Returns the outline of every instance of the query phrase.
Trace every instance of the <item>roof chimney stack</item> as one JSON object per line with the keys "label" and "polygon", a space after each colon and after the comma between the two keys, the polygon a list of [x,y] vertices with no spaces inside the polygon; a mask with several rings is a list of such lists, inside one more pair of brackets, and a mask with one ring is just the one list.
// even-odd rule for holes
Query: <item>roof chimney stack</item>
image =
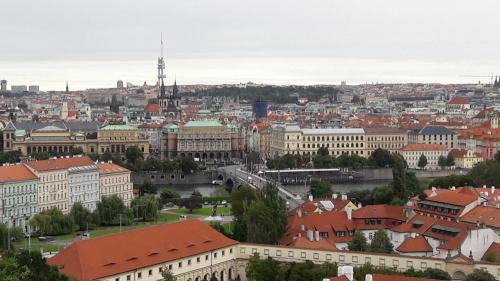
{"label": "roof chimney stack", "polygon": [[319,232],[317,229],[314,233],[314,240],[317,242],[319,242],[320,234],[319,236]]}
{"label": "roof chimney stack", "polygon": [[352,220],[352,209],[349,207],[348,206],[345,210],[347,215],[348,220]]}
{"label": "roof chimney stack", "polygon": [[373,276],[371,274],[367,274],[365,277],[365,281],[373,281]]}
{"label": "roof chimney stack", "polygon": [[308,197],[309,201],[313,202],[311,201],[313,201],[313,196],[311,193]]}
{"label": "roof chimney stack", "polygon": [[491,195],[494,196],[495,192],[495,186],[491,186]]}

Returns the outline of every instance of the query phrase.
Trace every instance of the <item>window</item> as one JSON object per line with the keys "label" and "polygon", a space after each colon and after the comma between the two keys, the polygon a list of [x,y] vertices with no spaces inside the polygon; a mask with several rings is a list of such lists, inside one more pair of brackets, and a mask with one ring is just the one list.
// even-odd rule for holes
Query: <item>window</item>
{"label": "window", "polygon": [[198,258],[196,259],[198,264],[200,261],[200,257],[196,257]]}
{"label": "window", "polygon": [[138,275],[138,279],[141,279],[142,277],[142,272],[138,272],[137,277]]}
{"label": "window", "polygon": [[130,281],[131,280],[131,276],[129,275],[127,275],[127,281]]}
{"label": "window", "polygon": [[[206,261],[210,260],[209,259],[209,255],[206,255],[205,258]],[[243,249],[242,247],[242,253],[246,252],[245,251],[244,247]]]}
{"label": "window", "polygon": [[301,258],[306,258],[306,252],[301,252]]}
{"label": "window", "polygon": [[182,262],[179,262],[178,264],[178,268],[182,268]]}
{"label": "window", "polygon": [[170,271],[171,269],[172,271],[172,267],[173,267],[171,263],[168,267]]}
{"label": "window", "polygon": [[188,265],[191,265],[191,259],[188,260]]}

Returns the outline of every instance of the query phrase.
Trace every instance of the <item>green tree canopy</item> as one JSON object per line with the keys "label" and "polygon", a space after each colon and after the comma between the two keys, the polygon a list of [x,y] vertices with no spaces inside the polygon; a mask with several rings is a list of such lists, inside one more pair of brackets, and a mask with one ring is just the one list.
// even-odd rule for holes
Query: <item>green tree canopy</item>
{"label": "green tree canopy", "polygon": [[180,195],[176,192],[171,189],[167,188],[166,188],[162,190],[160,194],[160,201],[161,205],[164,205],[171,202],[177,205],[180,198]]}
{"label": "green tree canopy", "polygon": [[194,209],[198,209],[202,207],[202,195],[196,189],[191,195],[191,196],[187,198],[183,198],[181,201],[181,206],[185,207],[187,209],[192,213],[192,212]]}
{"label": "green tree canopy", "polygon": [[97,208],[95,212],[98,219],[100,225],[119,225],[121,220],[121,225],[128,225],[132,223],[133,219],[132,211],[124,205],[123,201],[116,195],[102,197],[101,202],[97,203]]}
{"label": "green tree canopy", "polygon": [[488,160],[479,163],[475,165],[469,173],[469,177],[478,185],[480,186],[484,185],[489,186],[500,186],[500,163],[493,160]]}
{"label": "green tree canopy", "polygon": [[322,198],[331,197],[333,193],[330,182],[326,181],[323,181],[319,179],[313,179],[311,182],[310,187],[310,191],[312,195],[316,198]]}
{"label": "green tree canopy", "polygon": [[418,161],[418,164],[417,164],[419,168],[423,169],[427,166],[428,162],[427,157],[423,154],[422,153]]}
{"label": "green tree canopy", "polygon": [[373,165],[379,167],[391,167],[393,163],[393,157],[389,151],[384,149],[378,148],[377,149],[373,151],[369,158],[369,162]]}
{"label": "green tree canopy", "polygon": [[132,164],[135,164],[137,160],[142,159],[144,159],[144,156],[142,151],[136,146],[131,146],[126,149],[125,156],[128,162]]}
{"label": "green tree canopy", "polygon": [[69,281],[68,277],[59,273],[56,267],[49,266],[39,252],[21,251],[15,254],[6,256],[0,259],[0,280],[7,281]]}
{"label": "green tree canopy", "polygon": [[131,204],[131,208],[135,218],[139,220],[146,221],[152,221],[156,220],[158,216],[159,202],[155,196],[151,194],[146,194],[146,195],[133,199]]}
{"label": "green tree canopy", "polygon": [[70,215],[78,227],[79,231],[80,230],[92,229],[96,227],[95,220],[91,211],[86,208],[79,202],[75,202],[72,207],[70,211]]}
{"label": "green tree canopy", "polygon": [[257,200],[252,203],[244,215],[244,219],[247,225],[247,238],[248,242],[271,244],[277,244],[286,231],[288,217],[286,205],[285,201],[278,196],[278,189],[272,185],[267,185],[259,191]]}
{"label": "green tree canopy", "polygon": [[370,250],[371,252],[384,253],[392,253],[393,251],[393,246],[385,230],[377,230],[374,235],[372,240],[370,244]]}
{"label": "green tree canopy", "polygon": [[368,243],[366,238],[362,232],[356,231],[351,241],[351,242],[348,243],[348,246],[349,250],[354,251],[368,251],[369,247]]}
{"label": "green tree canopy", "polygon": [[464,281],[494,281],[496,280],[495,277],[488,272],[484,270],[475,269],[474,272],[469,274]]}
{"label": "green tree canopy", "polygon": [[64,215],[59,209],[53,208],[48,210],[40,212],[41,213],[34,215],[30,222],[33,229],[36,229],[38,233],[42,236],[47,235],[56,235],[67,234],[71,233],[79,227],[75,223],[72,217],[68,215]]}
{"label": "green tree canopy", "polygon": [[464,175],[452,174],[445,177],[436,178],[429,183],[428,187],[449,188],[453,186],[459,187],[464,186],[475,186],[475,184],[471,177]]}

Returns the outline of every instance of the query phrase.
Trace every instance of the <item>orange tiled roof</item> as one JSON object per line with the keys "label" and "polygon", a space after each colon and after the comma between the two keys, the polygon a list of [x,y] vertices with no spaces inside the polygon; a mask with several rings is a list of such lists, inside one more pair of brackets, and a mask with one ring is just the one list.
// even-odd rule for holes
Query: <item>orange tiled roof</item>
{"label": "orange tiled roof", "polygon": [[428,197],[424,200],[429,201],[430,201],[448,204],[452,205],[465,207],[466,206],[477,200],[478,196],[472,194],[468,192],[462,192],[455,190],[456,191],[443,192],[439,193],[436,195]]}
{"label": "orange tiled roof", "polygon": [[415,233],[422,234],[430,227],[431,227],[435,220],[437,220],[432,217],[417,214],[414,216],[407,222],[394,227],[391,229],[393,232],[404,233],[410,233],[414,232]]}
{"label": "orange tiled roof", "polygon": [[302,236],[298,237],[291,242],[288,246],[292,246],[293,247],[309,249],[324,250],[337,250],[337,248],[331,243],[325,239],[320,237],[319,241],[311,241],[306,238],[306,237]]}
{"label": "orange tiled roof", "polygon": [[23,181],[36,180],[37,176],[30,171],[25,165],[13,165],[9,166],[0,166],[0,183],[4,183],[13,182]]}
{"label": "orange tiled roof", "polygon": [[60,271],[67,275],[76,277],[79,281],[88,281],[114,275],[119,273],[132,271],[136,269],[168,262],[191,256],[209,252],[214,250],[235,245],[239,243],[224,236],[208,225],[198,220],[189,220],[168,224],[166,224],[104,236],[88,240],[77,241],[48,260],[49,265],[58,266]]}
{"label": "orange tiled roof", "polygon": [[484,255],[485,255],[491,252],[496,254],[498,260],[499,257],[500,259],[500,243],[492,242],[492,243],[486,251]]}
{"label": "orange tiled roof", "polygon": [[432,248],[424,236],[420,235],[414,238],[408,236],[403,242],[397,249],[397,251],[405,253],[418,252],[432,252],[433,250]]}
{"label": "orange tiled roof", "polygon": [[436,144],[408,144],[404,146],[402,150],[405,151],[432,151],[443,150],[447,150],[447,148],[445,146]]}
{"label": "orange tiled roof", "polygon": [[160,107],[159,104],[154,103],[150,103],[145,106],[144,111],[148,113],[156,113],[160,111]]}
{"label": "orange tiled roof", "polygon": [[477,223],[491,227],[500,228],[500,209],[493,206],[485,206],[479,205],[474,208],[461,217],[460,221],[469,223],[474,225]]}
{"label": "orange tiled roof", "polygon": [[406,217],[404,213],[403,207],[399,206],[381,205],[367,205],[367,206],[354,210],[353,211],[353,218],[356,219],[379,218],[387,218],[399,220],[406,221]]}
{"label": "orange tiled roof", "polygon": [[129,170],[121,166],[114,163],[98,163],[97,165],[99,169],[99,173],[102,174],[120,173],[125,172],[130,172]]}
{"label": "orange tiled roof", "polygon": [[35,170],[40,171],[58,170],[81,166],[85,166],[94,165],[94,163],[89,157],[85,156],[79,157],[62,158],[45,160],[31,161],[26,162],[26,164]]}
{"label": "orange tiled roof", "polygon": [[462,97],[455,97],[451,99],[448,103],[448,104],[459,105],[466,104],[470,104],[470,100],[468,98]]}

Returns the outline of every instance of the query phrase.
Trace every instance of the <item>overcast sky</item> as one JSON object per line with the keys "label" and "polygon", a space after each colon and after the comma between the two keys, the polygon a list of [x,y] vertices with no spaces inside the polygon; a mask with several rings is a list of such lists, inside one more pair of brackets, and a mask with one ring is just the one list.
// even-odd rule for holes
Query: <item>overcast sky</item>
{"label": "overcast sky", "polygon": [[143,59],[159,51],[159,34],[164,31],[167,57],[222,56],[326,56],[360,58],[384,58],[438,60],[461,60],[478,61],[492,59],[497,60],[500,56],[500,0],[421,0],[415,1],[393,0],[254,0],[250,1],[224,0],[21,0],[2,1],[0,9],[0,60],[53,59]]}

